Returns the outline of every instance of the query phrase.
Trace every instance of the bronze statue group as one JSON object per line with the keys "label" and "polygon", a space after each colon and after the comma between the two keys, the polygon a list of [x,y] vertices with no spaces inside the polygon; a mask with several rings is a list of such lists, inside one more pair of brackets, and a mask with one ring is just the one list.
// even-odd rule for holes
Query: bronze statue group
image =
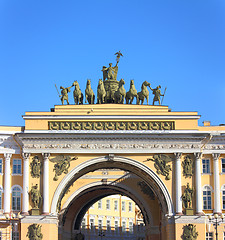
{"label": "bronze statue group", "polygon": [[[152,92],[154,96],[152,105],[155,105],[155,101],[160,105],[162,104],[161,97],[164,97],[166,88],[165,89],[164,94],[161,94],[161,87],[160,85],[153,89],[148,81],[144,81],[142,84],[140,93],[136,91],[134,84],[134,80],[130,80],[130,88],[127,93],[124,87],[125,83],[124,79],[117,81],[118,64],[121,56],[123,56],[120,51],[115,53],[116,57],[116,64],[113,68],[112,63],[109,63],[109,67],[103,66],[102,70],[103,74],[103,80],[99,79],[97,90],[97,104],[111,103],[122,104],[126,103],[127,104],[132,104],[135,97],[136,99],[136,104],[143,104],[146,99],[148,105],[149,96],[149,92],[147,88],[148,86]],[[60,98],[63,106],[65,101],[69,105],[68,94],[73,86],[74,88],[73,95],[75,104],[83,104],[84,96],[80,89],[78,82],[74,80],[72,86],[65,88],[60,85],[61,93],[60,95],[56,86],[56,88]],[[85,103],[94,104],[95,102],[95,96],[94,92],[91,87],[91,80],[88,78],[85,91]]]}

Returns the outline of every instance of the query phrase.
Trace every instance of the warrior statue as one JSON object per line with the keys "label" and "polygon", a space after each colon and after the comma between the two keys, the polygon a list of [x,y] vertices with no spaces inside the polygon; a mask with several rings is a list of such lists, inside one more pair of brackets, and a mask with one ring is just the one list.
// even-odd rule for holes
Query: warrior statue
{"label": "warrior statue", "polygon": [[31,195],[31,199],[34,205],[34,207],[32,208],[37,209],[39,208],[42,201],[42,197],[39,190],[38,189],[38,185],[37,183],[34,187],[33,185],[30,193]]}
{"label": "warrior statue", "polygon": [[68,92],[70,92],[70,88],[73,86],[66,88],[65,88],[61,86],[60,85],[60,89],[62,89],[61,91],[61,95],[60,95],[62,104],[63,106],[64,102],[65,100],[69,106],[68,96]]}
{"label": "warrior statue", "polygon": [[158,88],[152,89],[151,86],[149,86],[150,88],[153,92],[154,96],[153,101],[153,106],[155,102],[159,102],[159,105],[161,105],[161,103],[160,96],[164,96],[164,94],[161,94],[160,88],[161,88],[160,84],[159,86],[156,87]]}
{"label": "warrior statue", "polygon": [[185,209],[190,208],[191,208],[192,203],[193,193],[194,192],[193,189],[190,188],[189,183],[187,183],[187,186],[185,190],[184,189],[184,194],[182,195],[183,205],[183,206]]}

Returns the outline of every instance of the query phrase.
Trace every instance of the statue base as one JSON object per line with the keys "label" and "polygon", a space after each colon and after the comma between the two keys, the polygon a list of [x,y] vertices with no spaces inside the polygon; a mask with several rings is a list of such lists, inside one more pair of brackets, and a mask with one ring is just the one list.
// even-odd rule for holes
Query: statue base
{"label": "statue base", "polygon": [[194,211],[193,208],[186,208],[185,211],[185,215],[189,215],[188,216],[194,215]]}
{"label": "statue base", "polygon": [[31,209],[31,214],[32,216],[36,216],[40,215],[40,210],[38,209]]}

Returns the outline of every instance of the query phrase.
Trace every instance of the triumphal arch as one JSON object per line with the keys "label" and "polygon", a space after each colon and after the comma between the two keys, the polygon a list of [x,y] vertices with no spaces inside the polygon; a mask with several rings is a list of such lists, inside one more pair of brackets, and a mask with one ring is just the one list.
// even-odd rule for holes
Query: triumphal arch
{"label": "triumphal arch", "polygon": [[[160,104],[165,94],[160,91],[160,85],[153,90],[150,83],[144,81],[140,92],[136,91],[133,79],[130,83],[130,89],[127,93],[124,88],[125,80],[117,80],[118,65],[121,55],[117,52],[116,66],[103,67],[103,79],[99,80],[97,95],[91,88],[91,81],[87,80],[87,87],[84,93],[80,90],[78,82],[73,82],[70,87],[60,87],[61,91],[60,98],[63,105],[57,105],[48,112],[26,112],[24,116],[25,127],[0,127],[1,141],[0,150],[1,176],[1,209],[0,230],[3,237],[11,236],[15,239],[41,239],[46,240],[55,239],[84,239],[80,231],[81,221],[87,209],[100,199],[113,194],[121,194],[134,200],[141,210],[145,224],[145,240],[203,239],[216,233],[212,223],[216,219],[222,222],[225,208],[225,126],[212,126],[206,121],[203,127],[198,125],[199,116],[197,112],[175,112],[166,106]],[[223,223],[218,227],[218,236],[222,238],[225,230]],[[73,88],[74,104],[69,105],[69,98]],[[143,104],[146,100],[153,102],[153,105]],[[108,174],[100,174],[104,170]],[[83,103],[86,97],[87,104]],[[153,95],[148,94],[152,90]]]}

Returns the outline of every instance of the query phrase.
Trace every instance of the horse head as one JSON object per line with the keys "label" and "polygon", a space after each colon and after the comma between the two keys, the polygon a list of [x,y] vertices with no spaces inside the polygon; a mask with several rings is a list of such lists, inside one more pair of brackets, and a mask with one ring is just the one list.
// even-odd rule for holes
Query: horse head
{"label": "horse head", "polygon": [[134,80],[132,80],[134,79],[130,80],[130,87],[131,89],[134,85]]}
{"label": "horse head", "polygon": [[78,84],[77,80],[73,82],[73,86],[75,86],[75,90],[77,88],[79,88],[79,84]]}
{"label": "horse head", "polygon": [[119,83],[119,86],[121,86],[125,84],[125,83],[124,79],[121,79]]}
{"label": "horse head", "polygon": [[90,86],[91,84],[91,80],[89,79],[87,79],[86,87]]}

